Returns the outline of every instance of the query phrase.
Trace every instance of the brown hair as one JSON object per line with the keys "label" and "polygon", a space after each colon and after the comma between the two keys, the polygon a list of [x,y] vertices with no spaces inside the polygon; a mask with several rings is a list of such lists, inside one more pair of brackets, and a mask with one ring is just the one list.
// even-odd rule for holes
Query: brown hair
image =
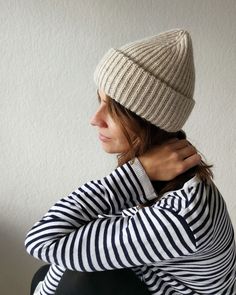
{"label": "brown hair", "polygon": [[[108,111],[112,117],[120,126],[129,144],[130,148],[127,152],[117,155],[118,167],[144,153],[150,148],[155,145],[159,145],[172,138],[186,139],[186,133],[182,130],[175,132],[167,132],[143,119],[123,106],[107,95],[106,94],[107,100]],[[202,159],[199,164],[193,167],[169,181],[152,181],[153,186],[159,197],[144,204],[139,206],[140,208],[151,205],[157,201],[164,193],[173,190],[180,189],[184,183],[195,175],[204,182],[210,182],[213,178],[213,173],[211,169],[214,165],[208,165]],[[204,156],[197,150],[202,157]]]}

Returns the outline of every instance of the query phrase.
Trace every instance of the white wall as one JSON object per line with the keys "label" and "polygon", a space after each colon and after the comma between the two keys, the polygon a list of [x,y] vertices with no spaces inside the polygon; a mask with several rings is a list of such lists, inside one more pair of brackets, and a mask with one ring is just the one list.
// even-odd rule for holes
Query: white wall
{"label": "white wall", "polygon": [[236,226],[236,202],[235,193],[236,159],[235,150],[236,134],[235,130],[236,118],[235,87],[236,63],[236,0],[230,0],[161,0],[157,1],[145,0],[115,1],[103,0],[36,0],[32,1],[0,0],[0,129],[1,149],[0,156],[1,174],[0,178],[1,238],[0,248],[1,262],[0,282],[1,286],[1,294],[28,294],[30,281],[34,271],[39,267],[40,263],[26,253],[23,245],[26,232],[47,210],[55,201],[71,192],[78,186],[91,179],[103,177],[113,169],[115,158],[103,152],[97,139],[96,131],[89,126],[89,119],[97,105],[93,74],[94,68],[104,53],[111,47],[118,47],[128,42],[150,36],[172,28],[185,28],[189,30],[193,39],[196,69],[195,108],[185,128],[190,139],[214,166],[215,181],[224,196],[227,203],[235,226]]}

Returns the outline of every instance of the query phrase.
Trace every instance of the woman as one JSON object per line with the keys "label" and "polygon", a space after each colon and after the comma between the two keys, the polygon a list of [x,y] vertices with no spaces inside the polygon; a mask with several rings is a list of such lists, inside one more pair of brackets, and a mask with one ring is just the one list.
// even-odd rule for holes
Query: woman
{"label": "woman", "polygon": [[28,253],[50,264],[49,272],[43,274],[44,281],[39,285],[35,294],[123,294],[153,294],[157,295],[178,294],[200,294],[229,295],[236,294],[236,281],[235,246],[233,228],[224,200],[213,182],[210,167],[203,162],[193,146],[189,144],[182,128],[194,106],[193,97],[195,78],[192,43],[189,33],[181,29],[174,29],[154,36],[127,44],[118,49],[111,48],[104,56],[96,68],[94,76],[98,89],[99,107],[90,123],[98,128],[100,141],[105,152],[118,154],[118,167],[107,176],[99,180],[88,182],[57,202],[28,233],[25,242]]}

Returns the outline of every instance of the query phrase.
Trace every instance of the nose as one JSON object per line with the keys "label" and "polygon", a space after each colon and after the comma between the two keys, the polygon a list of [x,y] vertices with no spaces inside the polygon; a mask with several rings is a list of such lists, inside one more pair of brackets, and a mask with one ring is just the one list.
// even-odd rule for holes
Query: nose
{"label": "nose", "polygon": [[107,127],[106,119],[104,115],[103,115],[101,111],[98,110],[91,118],[90,120],[90,124],[93,126],[103,127]]}
{"label": "nose", "polygon": [[90,124],[93,126],[94,126],[98,125],[96,123],[97,119],[96,121],[96,117],[97,116],[93,115],[90,120]]}

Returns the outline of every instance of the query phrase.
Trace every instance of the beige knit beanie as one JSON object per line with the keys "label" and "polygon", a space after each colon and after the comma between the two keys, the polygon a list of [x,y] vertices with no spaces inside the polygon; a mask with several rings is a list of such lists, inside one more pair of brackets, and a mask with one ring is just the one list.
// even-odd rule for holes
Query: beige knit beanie
{"label": "beige knit beanie", "polygon": [[192,43],[190,35],[186,30],[180,29],[173,29],[147,38],[129,43],[117,49],[111,48],[103,57],[96,67],[94,74],[94,79],[98,89],[102,89],[106,94],[131,111],[155,125],[167,131],[172,132],[180,130],[189,116],[195,104],[193,97],[195,82],[195,72]]}

